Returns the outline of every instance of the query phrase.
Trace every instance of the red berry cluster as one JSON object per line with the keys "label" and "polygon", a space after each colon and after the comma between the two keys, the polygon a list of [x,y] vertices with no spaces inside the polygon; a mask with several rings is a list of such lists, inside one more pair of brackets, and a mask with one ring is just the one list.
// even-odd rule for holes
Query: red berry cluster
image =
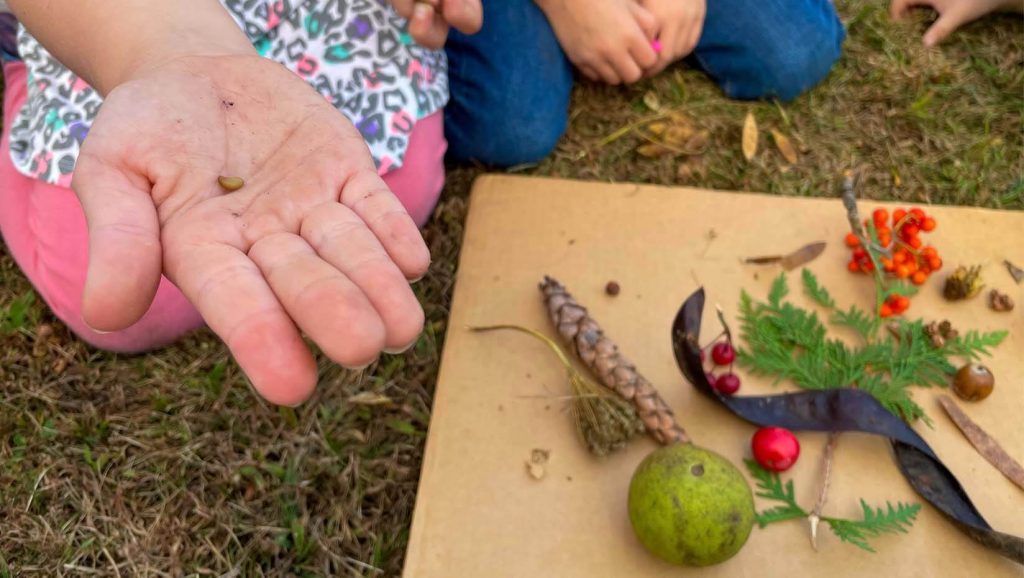
{"label": "red berry cluster", "polygon": [[[920,237],[921,233],[933,231],[937,225],[935,218],[928,216],[921,208],[897,209],[892,213],[890,226],[890,215],[886,209],[880,208],[873,211],[872,218],[880,247],[887,251],[889,255],[878,255],[877,260],[887,274],[900,279],[906,279],[917,285],[924,284],[931,273],[940,269],[943,263],[935,248],[924,244]],[[868,249],[863,247],[857,235],[848,232],[845,242],[853,253],[847,269],[855,273],[873,273],[875,267],[868,253]],[[878,313],[882,318],[902,314],[911,305],[907,296],[891,294],[880,307]]]}
{"label": "red berry cluster", "polygon": [[[710,345],[712,361],[715,367],[723,367],[728,366],[728,371],[720,375],[716,376],[713,369],[705,372],[706,378],[711,386],[724,395],[733,395],[738,391],[741,385],[740,378],[732,372],[732,365],[736,358],[735,350],[729,342],[723,341]],[[701,361],[705,362],[705,352],[701,350]]]}

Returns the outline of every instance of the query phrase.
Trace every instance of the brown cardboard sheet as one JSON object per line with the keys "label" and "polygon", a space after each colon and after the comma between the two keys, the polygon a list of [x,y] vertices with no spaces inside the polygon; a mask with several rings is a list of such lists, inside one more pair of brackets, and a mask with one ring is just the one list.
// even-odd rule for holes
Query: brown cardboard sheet
{"label": "brown cardboard sheet", "polygon": [[[742,257],[788,252],[810,241],[828,240],[827,250],[809,266],[841,305],[872,303],[872,281],[846,272],[847,250],[841,241],[848,227],[839,199],[791,198],[626,184],[605,184],[504,176],[484,176],[474,187],[406,562],[404,578],[631,578],[694,576],[725,577],[988,577],[1021,576],[1024,570],[974,543],[927,504],[909,534],[875,538],[875,555],[841,542],[823,525],[817,553],[811,549],[806,521],[788,521],[753,531],[743,551],[723,564],[701,569],[677,568],[651,557],[632,535],[626,509],[627,488],[634,468],[656,445],[644,436],[608,459],[594,459],[579,443],[566,408],[567,385],[564,370],[547,347],[518,332],[471,334],[465,326],[515,322],[554,335],[536,284],[546,273],[560,279],[659,389],[695,442],[718,452],[742,467],[754,428],[705,399],[682,379],[671,353],[669,327],[680,304],[701,282],[707,291],[709,305],[720,304],[733,324],[741,287],[763,300],[779,267],[741,264]],[[1007,329],[1011,334],[987,363],[996,376],[996,390],[987,400],[961,407],[1020,461],[1024,455],[1024,286],[1015,285],[1001,262],[1006,258],[1024,266],[1024,213],[932,206],[939,225],[930,238],[945,259],[945,268],[914,300],[909,314],[952,321],[961,331]],[[916,427],[952,470],[988,521],[999,530],[1024,536],[1024,494],[983,459],[942,412],[932,390],[916,388],[913,394],[935,423]],[[847,433],[838,442],[827,516],[858,517],[860,497],[872,504],[901,501],[922,502],[900,475],[883,438]],[[952,305],[941,298],[941,280],[957,264],[982,264],[987,285],[1008,292],[1019,304],[1013,313],[993,313],[982,297]],[[824,434],[802,433],[802,457],[786,476],[794,479],[798,501],[809,510],[815,501]],[[530,478],[524,465],[534,447],[551,451],[544,479]],[[744,374],[743,394],[764,394],[789,388]],[[794,298],[805,304],[796,270],[790,276]],[[606,296],[604,286],[611,279],[622,285],[618,297]],[[881,204],[861,201],[864,213]],[[770,504],[757,498],[758,510]]]}

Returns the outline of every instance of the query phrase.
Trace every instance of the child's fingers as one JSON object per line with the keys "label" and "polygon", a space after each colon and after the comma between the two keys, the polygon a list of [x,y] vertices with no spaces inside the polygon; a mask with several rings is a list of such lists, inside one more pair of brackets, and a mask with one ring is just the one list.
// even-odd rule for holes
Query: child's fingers
{"label": "child's fingers", "polygon": [[608,62],[601,60],[597,60],[590,64],[590,65],[604,82],[611,85],[617,85],[621,83],[621,79],[613,66]]}
{"label": "child's fingers", "polygon": [[444,18],[438,13],[432,5],[418,0],[413,7],[412,16],[409,22],[409,34],[423,47],[438,49],[443,47],[448,33],[448,25]]}
{"label": "child's fingers", "polygon": [[654,14],[642,6],[638,3],[633,2],[629,4],[631,14],[649,41],[658,37],[660,28],[660,24]]}
{"label": "child's fingers", "polygon": [[[659,59],[659,52],[655,50],[653,42],[649,37],[639,36],[635,36],[630,43],[628,48],[629,54],[633,61],[643,69],[648,69],[658,63]],[[659,38],[657,41],[663,47],[665,46],[663,40]]]}
{"label": "child's fingers", "polygon": [[426,273],[430,263],[430,255],[422,236],[415,223],[396,196],[388,189],[386,184],[372,171],[361,171],[350,178],[345,184],[340,197],[342,203],[356,213],[379,240],[391,259],[408,279],[418,279]]}
{"label": "child's fingers", "polygon": [[453,27],[466,34],[471,34],[479,31],[482,26],[483,20],[482,8],[479,0],[443,0],[443,6],[442,13],[445,20]]}
{"label": "child's fingers", "polygon": [[262,271],[247,255],[237,248],[226,244],[208,242],[200,244],[177,244],[168,254],[172,280],[196,307],[208,325],[224,342],[257,391],[272,404],[295,405],[307,399],[315,387],[317,379],[316,363],[294,323],[267,282]]}
{"label": "child's fingers", "polygon": [[583,75],[592,81],[596,81],[600,80],[600,77],[596,71],[592,67],[588,65],[583,64],[578,66],[578,68]]}
{"label": "child's fingers", "polygon": [[616,55],[613,62],[616,72],[623,83],[630,84],[637,82],[643,77],[643,72],[628,52]]}
{"label": "child's fingers", "polygon": [[926,32],[923,37],[923,44],[928,47],[933,47],[941,42],[968,20],[965,14],[954,8],[950,8],[946,13],[942,14]]}
{"label": "child's fingers", "polygon": [[911,8],[919,6],[933,6],[932,0],[892,0],[890,7],[890,15],[893,20],[900,20],[908,13]]}
{"label": "child's fingers", "polygon": [[129,327],[143,316],[152,302],[161,278],[162,258],[159,224],[155,207],[148,190],[149,182],[139,175],[130,175],[93,156],[80,155],[72,186],[83,207],[89,229],[89,262],[83,297],[82,316],[86,324],[100,331],[113,331]]}

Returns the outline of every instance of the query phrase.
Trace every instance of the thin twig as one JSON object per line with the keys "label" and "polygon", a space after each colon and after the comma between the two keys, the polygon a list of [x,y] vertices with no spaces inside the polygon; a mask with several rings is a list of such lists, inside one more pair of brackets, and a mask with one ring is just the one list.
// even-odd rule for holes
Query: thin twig
{"label": "thin twig", "polygon": [[816,541],[818,524],[822,518],[821,514],[826,503],[830,484],[833,459],[833,455],[839,438],[839,432],[830,432],[824,451],[822,461],[823,462],[822,477],[818,499],[811,513],[808,517],[810,524],[810,534],[812,547],[817,551],[817,546]]}

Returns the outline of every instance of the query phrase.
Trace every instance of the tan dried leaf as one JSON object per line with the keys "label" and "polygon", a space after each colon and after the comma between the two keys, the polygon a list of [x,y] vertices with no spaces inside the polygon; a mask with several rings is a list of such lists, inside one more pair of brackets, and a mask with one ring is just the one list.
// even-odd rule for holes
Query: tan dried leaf
{"label": "tan dried leaf", "polygon": [[798,163],[798,156],[796,151],[789,138],[777,130],[772,128],[771,132],[776,146],[781,154],[790,165]]}
{"label": "tan dried leaf", "polygon": [[657,94],[653,91],[649,91],[644,94],[643,99],[643,103],[651,110],[655,112],[660,111],[661,107],[660,99]]}
{"label": "tan dried leaf", "polygon": [[637,153],[642,156],[648,158],[657,158],[672,153],[671,149],[665,147],[656,143],[646,143],[637,147]]}
{"label": "tan dried leaf", "polygon": [[742,134],[742,150],[744,157],[747,161],[751,161],[757,152],[758,144],[758,127],[752,111],[748,111],[743,125]]}
{"label": "tan dried leaf", "polygon": [[663,137],[664,142],[671,147],[680,148],[685,148],[687,143],[690,139],[695,134],[695,130],[692,125],[686,124],[672,124],[667,129]]}
{"label": "tan dried leaf", "polygon": [[677,178],[680,183],[687,184],[703,179],[706,173],[706,169],[703,155],[695,155],[686,158],[683,162],[680,163],[677,169]]}
{"label": "tan dried leaf", "polygon": [[655,136],[660,136],[664,134],[667,128],[666,123],[658,121],[650,123],[647,127],[648,132]]}
{"label": "tan dried leaf", "polygon": [[377,406],[393,404],[392,399],[382,394],[376,393],[377,392],[364,391],[349,397],[347,401],[353,405]]}
{"label": "tan dried leaf", "polygon": [[684,148],[688,154],[697,154],[702,153],[707,146],[710,134],[709,130],[700,130],[693,134],[687,141],[684,146]]}

